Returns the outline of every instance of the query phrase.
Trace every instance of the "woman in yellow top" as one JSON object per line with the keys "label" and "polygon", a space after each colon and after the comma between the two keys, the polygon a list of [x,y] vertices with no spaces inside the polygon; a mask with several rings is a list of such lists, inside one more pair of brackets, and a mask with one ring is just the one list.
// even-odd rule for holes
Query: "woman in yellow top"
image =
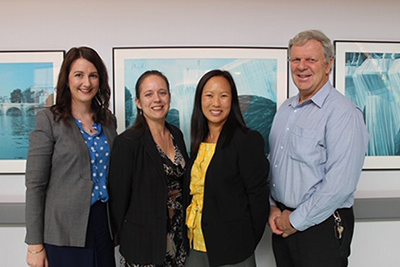
{"label": "woman in yellow top", "polygon": [[186,225],[184,234],[187,238],[187,246],[190,251],[185,267],[230,266],[241,267],[256,266],[254,255],[254,251],[264,232],[269,213],[269,190],[267,181],[269,170],[269,163],[264,152],[264,142],[262,137],[258,132],[247,128],[240,110],[236,86],[232,77],[228,71],[212,70],[204,75],[200,80],[196,89],[191,125],[191,149],[192,157],[188,164],[184,180],[184,209],[186,213]]}

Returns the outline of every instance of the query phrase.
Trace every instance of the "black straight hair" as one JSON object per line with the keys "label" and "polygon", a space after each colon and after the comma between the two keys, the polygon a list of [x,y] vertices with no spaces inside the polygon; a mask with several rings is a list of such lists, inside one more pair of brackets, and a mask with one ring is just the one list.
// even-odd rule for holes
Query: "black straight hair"
{"label": "black straight hair", "polygon": [[248,129],[243,118],[239,103],[238,95],[236,86],[232,76],[228,71],[215,69],[217,70],[212,70],[203,75],[196,88],[193,110],[191,121],[191,154],[193,155],[197,153],[201,143],[207,138],[209,131],[207,118],[204,115],[202,111],[202,95],[204,87],[209,80],[214,77],[224,77],[230,85],[232,98],[231,109],[222,131],[220,137],[224,136],[226,137],[223,146],[228,145],[236,128],[240,128],[245,133]]}

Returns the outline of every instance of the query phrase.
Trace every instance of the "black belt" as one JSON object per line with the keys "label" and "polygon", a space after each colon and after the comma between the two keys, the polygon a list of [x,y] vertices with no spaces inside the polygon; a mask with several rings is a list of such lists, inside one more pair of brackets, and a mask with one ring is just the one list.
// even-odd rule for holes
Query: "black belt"
{"label": "black belt", "polygon": [[274,200],[276,204],[277,207],[282,211],[286,210],[293,211],[296,209],[288,207],[287,206],[280,202]]}
{"label": "black belt", "polygon": [[[296,209],[288,207],[282,203],[275,200],[274,200],[277,207],[282,211],[286,210],[293,211]],[[339,211],[347,211],[352,210],[352,207],[348,208],[340,208],[335,211],[341,212]]]}

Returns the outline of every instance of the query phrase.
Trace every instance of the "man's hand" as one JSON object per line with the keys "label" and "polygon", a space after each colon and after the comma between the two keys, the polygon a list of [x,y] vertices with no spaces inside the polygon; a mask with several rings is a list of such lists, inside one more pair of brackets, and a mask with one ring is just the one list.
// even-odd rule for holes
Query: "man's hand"
{"label": "man's hand", "polygon": [[[290,222],[290,218],[289,217],[291,213],[291,211],[287,210],[285,210],[281,213],[282,214],[274,219],[275,225],[282,233],[282,237],[286,238],[287,237],[290,235],[291,235],[298,231],[294,228],[292,226]],[[271,220],[271,215],[270,218]]]}

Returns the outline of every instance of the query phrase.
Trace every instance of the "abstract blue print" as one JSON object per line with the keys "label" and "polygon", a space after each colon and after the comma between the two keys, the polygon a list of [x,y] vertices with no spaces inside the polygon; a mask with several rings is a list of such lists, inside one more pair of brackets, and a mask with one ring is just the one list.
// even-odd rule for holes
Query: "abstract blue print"
{"label": "abstract blue print", "polygon": [[400,54],[396,53],[372,53],[346,52],[345,80],[345,95],[357,105],[363,112],[367,128],[370,136],[367,156],[385,156],[400,155],[400,58]]}

